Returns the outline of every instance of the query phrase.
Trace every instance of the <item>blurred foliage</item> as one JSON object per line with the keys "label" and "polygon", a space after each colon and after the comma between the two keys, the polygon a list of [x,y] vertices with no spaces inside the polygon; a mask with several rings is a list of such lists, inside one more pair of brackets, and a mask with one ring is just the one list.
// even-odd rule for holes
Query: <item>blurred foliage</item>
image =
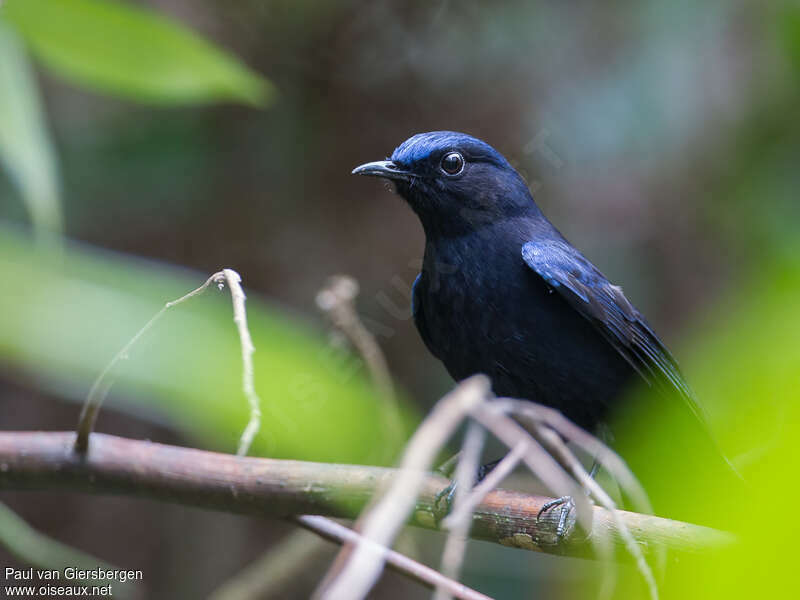
{"label": "blurred foliage", "polygon": [[[800,9],[787,3],[773,15],[774,43],[787,57],[794,76],[774,81],[772,94],[754,112],[719,166],[707,176],[718,193],[705,208],[707,215],[741,246],[735,256],[735,282],[727,296],[695,320],[687,347],[687,377],[712,416],[713,428],[721,446],[745,478],[745,485],[739,486],[718,472],[710,473],[703,463],[703,449],[697,447],[670,406],[641,405],[628,416],[621,449],[643,479],[653,482],[648,489],[668,517],[689,509],[698,522],[712,522],[737,534],[739,542],[726,550],[700,557],[683,557],[668,564],[662,590],[664,598],[725,598],[790,597],[796,587],[793,570],[800,527],[790,507],[800,491],[800,482],[795,475],[800,457],[800,288],[800,215],[797,197],[800,151],[800,128],[796,119],[786,119],[800,103]],[[630,581],[618,591],[621,598],[642,593],[641,586]]]}
{"label": "blurred foliage", "polygon": [[0,158],[19,189],[26,205],[33,225],[40,232],[61,232],[62,219],[57,170],[57,160],[52,147],[49,130],[46,124],[38,89],[24,49],[15,32],[0,19]]}
{"label": "blurred foliage", "polygon": [[[777,597],[789,597],[795,586],[793,569],[800,526],[791,509],[800,489],[796,473],[800,452],[800,314],[797,309],[800,292],[800,253],[792,257],[770,261],[741,288],[741,293],[718,309],[699,327],[691,351],[689,375],[699,396],[714,409],[714,426],[722,446],[743,475],[747,484],[736,486],[718,472],[710,473],[703,465],[703,455],[684,432],[673,412],[664,407],[648,411],[638,410],[627,418],[633,423],[623,435],[623,453],[638,465],[637,473],[644,478],[663,484],[648,487],[657,505],[666,506],[666,516],[672,516],[671,509],[691,507],[698,522],[710,521],[736,533],[739,542],[723,551],[669,561],[662,587],[663,597],[685,599]],[[644,593],[639,581],[628,578],[618,597],[629,597]]]}
{"label": "blurred foliage", "polygon": [[[0,299],[0,360],[43,386],[81,401],[96,376],[126,342],[168,301],[176,299],[202,283],[207,276],[79,247],[67,247],[63,258],[31,245],[24,237],[6,229],[0,230],[0,268],[8,284]],[[279,310],[252,296],[248,301],[248,319],[256,350],[254,357],[256,390],[262,400],[262,428],[253,445],[252,454],[312,460],[364,463],[390,461],[398,449],[387,442],[375,392],[365,379],[362,361],[336,349]],[[201,444],[232,452],[248,418],[247,402],[241,390],[241,354],[228,294],[211,289],[204,295],[170,309],[151,331],[132,348],[130,355],[116,370],[116,383],[110,395],[125,407],[151,418],[167,419],[174,428],[187,432]]]}
{"label": "blurred foliage", "polygon": [[20,40],[20,35],[37,57],[59,75],[80,85],[135,100],[170,104],[221,101],[232,101],[263,107],[273,98],[274,90],[269,82],[240,63],[236,58],[217,48],[178,24],[141,8],[106,0],[11,0],[0,5],[0,157],[21,193],[34,227],[42,235],[61,232],[63,222],[57,164],[36,83]]}
{"label": "blurred foliage", "polygon": [[[88,571],[94,569],[114,570],[120,568],[65,545],[35,530],[4,504],[0,502],[0,546],[4,547],[13,555],[25,563],[43,570],[62,570],[66,567],[74,567]],[[137,600],[142,598],[141,589],[137,589],[136,581],[121,583],[117,581],[99,580],[82,580],[82,582],[94,585],[114,585],[114,595],[125,600]]]}
{"label": "blurred foliage", "polygon": [[776,18],[778,22],[778,26],[781,30],[782,36],[777,41],[784,42],[786,46],[787,53],[792,62],[795,69],[800,70],[800,6],[795,2],[786,2],[781,4],[780,8],[777,12]]}
{"label": "blurred foliage", "polygon": [[180,25],[144,9],[111,0],[8,0],[3,8],[2,18],[17,28],[40,60],[61,76],[83,86],[141,101],[168,103],[204,102],[224,100],[237,101],[256,106],[263,106],[272,96],[272,86],[262,77],[243,66],[237,59],[213,46]]}

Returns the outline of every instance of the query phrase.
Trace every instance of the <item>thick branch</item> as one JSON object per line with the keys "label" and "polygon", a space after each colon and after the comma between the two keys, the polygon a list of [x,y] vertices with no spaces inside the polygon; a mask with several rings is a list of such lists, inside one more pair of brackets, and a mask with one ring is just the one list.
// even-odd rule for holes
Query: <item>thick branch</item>
{"label": "thick branch", "polygon": [[[235,513],[273,517],[312,514],[355,519],[379,486],[385,485],[398,471],[386,468],[241,457],[92,433],[88,455],[74,451],[75,436],[73,432],[0,432],[0,489],[33,490],[61,489],[102,494],[130,495]],[[592,556],[590,537],[608,532],[616,546],[623,547],[612,514],[599,507],[593,507],[592,532],[588,537],[577,528],[569,527],[570,534],[557,543],[556,528],[559,511],[547,511],[538,522],[537,516],[543,504],[552,499],[504,490],[494,490],[476,507],[470,536],[510,546],[551,553],[578,556]],[[733,539],[729,534],[703,527],[642,514],[616,511],[646,552],[658,545],[685,552],[700,552],[728,543]],[[442,477],[428,475],[412,518],[413,525],[437,529],[433,508],[435,496],[449,482]]]}

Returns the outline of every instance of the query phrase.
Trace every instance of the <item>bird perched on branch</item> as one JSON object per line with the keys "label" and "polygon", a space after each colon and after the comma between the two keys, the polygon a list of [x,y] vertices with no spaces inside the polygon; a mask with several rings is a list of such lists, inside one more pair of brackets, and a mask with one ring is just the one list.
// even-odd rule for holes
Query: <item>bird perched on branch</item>
{"label": "bird perched on branch", "polygon": [[352,173],[389,179],[421,220],[426,238],[423,266],[413,285],[412,318],[429,351],[442,361],[456,381],[479,372],[489,375],[496,395],[529,399],[555,408],[590,432],[606,422],[633,380],[645,381],[705,428],[706,419],[669,350],[619,287],[613,284],[551,224],[535,203],[525,181],[501,154],[483,141],[462,133],[444,131],[416,134],[397,147],[390,159],[362,164]]}

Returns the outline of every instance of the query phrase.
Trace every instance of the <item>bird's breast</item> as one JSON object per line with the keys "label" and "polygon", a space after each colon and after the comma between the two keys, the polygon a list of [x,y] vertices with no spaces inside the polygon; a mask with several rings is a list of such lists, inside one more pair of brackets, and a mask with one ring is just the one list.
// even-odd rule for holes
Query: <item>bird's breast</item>
{"label": "bird's breast", "polygon": [[499,360],[503,346],[513,347],[537,337],[546,321],[547,288],[532,277],[518,251],[475,235],[468,238],[458,238],[427,247],[420,286],[420,302],[428,328],[429,342],[454,375],[457,371],[462,377],[478,370],[488,372],[487,363]]}
{"label": "bird's breast", "polygon": [[427,247],[418,292],[419,307],[426,329],[420,331],[434,354],[441,359],[452,376],[458,380],[479,372],[491,376],[495,393],[535,400],[560,409],[579,423],[590,426],[603,415],[606,406],[630,378],[631,370],[590,324],[571,307],[525,264],[521,255],[521,244],[479,238],[457,239]]}

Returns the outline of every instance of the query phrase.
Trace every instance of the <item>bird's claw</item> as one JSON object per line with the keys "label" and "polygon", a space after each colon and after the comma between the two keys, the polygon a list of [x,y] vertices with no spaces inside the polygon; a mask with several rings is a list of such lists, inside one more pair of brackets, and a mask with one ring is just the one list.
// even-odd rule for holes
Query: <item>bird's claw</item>
{"label": "bird's claw", "polygon": [[555,534],[556,538],[556,544],[560,543],[567,530],[567,525],[570,514],[577,509],[574,499],[570,496],[564,496],[559,498],[548,501],[542,506],[537,514],[536,519],[538,523],[545,512],[557,507],[561,507],[559,514],[558,521]]}
{"label": "bird's claw", "polygon": [[[433,508],[437,523],[439,522],[450,513],[452,509],[457,487],[457,483],[454,479],[449,484],[435,496]],[[497,460],[480,466],[475,475],[475,484],[481,482],[495,467],[501,461]],[[454,469],[460,453],[450,459],[436,470],[448,476],[451,474]],[[439,511],[439,505],[444,498],[445,504],[444,510]]]}
{"label": "bird's claw", "polygon": [[[455,496],[457,485],[457,481],[453,480],[435,496],[433,506],[434,510],[434,514],[437,524],[450,513]],[[444,499],[444,509],[441,511],[439,507]]]}

